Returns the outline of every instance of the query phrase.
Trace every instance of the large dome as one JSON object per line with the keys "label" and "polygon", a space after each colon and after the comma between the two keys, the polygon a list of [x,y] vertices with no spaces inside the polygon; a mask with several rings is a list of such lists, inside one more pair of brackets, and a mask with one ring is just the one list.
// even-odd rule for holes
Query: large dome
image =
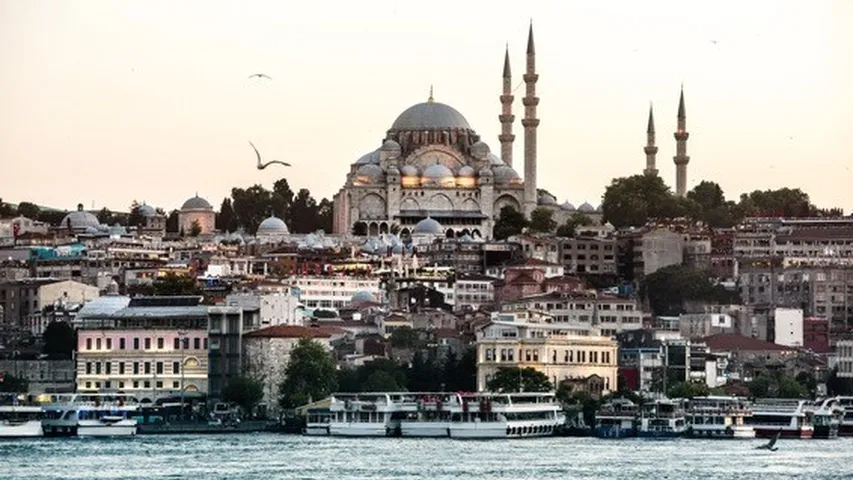
{"label": "large dome", "polygon": [[257,230],[256,235],[260,237],[267,236],[288,235],[289,231],[287,226],[283,220],[274,216],[272,216],[262,221]]}
{"label": "large dome", "polygon": [[452,107],[448,105],[432,101],[429,101],[411,106],[399,115],[392,125],[391,130],[400,130],[404,131],[411,130],[456,129],[471,129],[470,125],[462,114]]}
{"label": "large dome", "polygon": [[138,212],[141,216],[146,217],[152,217],[157,215],[155,208],[144,203],[138,206]]}
{"label": "large dome", "polygon": [[211,204],[207,200],[197,195],[185,201],[180,210],[212,210],[213,208]]}
{"label": "large dome", "polygon": [[442,227],[440,223],[433,219],[429,217],[427,217],[416,224],[413,230],[413,234],[430,234],[434,235],[442,233]]}
{"label": "large dome", "polygon": [[96,216],[83,210],[83,204],[78,204],[77,210],[69,213],[63,218],[61,226],[64,227],[76,230],[83,230],[89,227],[97,229],[100,225],[100,223]]}

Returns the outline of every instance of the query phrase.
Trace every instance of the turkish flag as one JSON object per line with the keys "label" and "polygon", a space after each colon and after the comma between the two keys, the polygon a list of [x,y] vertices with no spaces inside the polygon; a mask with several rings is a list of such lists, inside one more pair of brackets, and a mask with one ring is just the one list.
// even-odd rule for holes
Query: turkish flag
{"label": "turkish flag", "polygon": [[16,237],[20,234],[20,223],[14,223],[13,226],[13,237],[17,238]]}

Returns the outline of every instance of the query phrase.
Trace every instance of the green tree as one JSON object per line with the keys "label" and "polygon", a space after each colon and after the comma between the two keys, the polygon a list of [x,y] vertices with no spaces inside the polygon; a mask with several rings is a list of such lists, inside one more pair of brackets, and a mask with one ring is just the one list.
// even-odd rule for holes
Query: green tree
{"label": "green tree", "polygon": [[262,221],[269,216],[272,211],[273,206],[272,199],[272,193],[264,188],[260,185],[255,185],[247,189],[237,188],[232,188],[232,207],[239,223],[247,232],[254,233]]}
{"label": "green tree", "polygon": [[361,381],[359,377],[359,373],[357,368],[349,368],[345,367],[337,370],[336,375],[337,387],[340,392],[353,392],[353,393],[361,391]]}
{"label": "green tree", "polygon": [[629,177],[617,178],[606,188],[602,204],[603,218],[617,228],[645,225],[650,219],[667,219],[677,216],[677,203],[673,195],[660,177],[640,174]]}
{"label": "green tree", "polygon": [[654,315],[677,315],[683,313],[684,301],[706,301],[715,303],[730,304],[740,303],[739,297],[737,292],[726,290],[724,286],[712,284],[707,273],[682,265],[671,265],[658,270],[644,278],[641,284],[641,295],[648,299]]}
{"label": "green tree", "polygon": [[7,218],[14,217],[16,213],[16,209],[9,204],[4,202],[2,198],[0,198],[0,218]]}
{"label": "green tree", "polygon": [[582,213],[575,213],[566,220],[565,224],[557,228],[556,234],[558,237],[571,238],[576,236],[578,227],[582,227],[592,225],[593,223],[592,219],[588,216]]}
{"label": "green tree", "polygon": [[291,207],[293,203],[295,195],[286,178],[283,178],[276,181],[273,186],[272,197],[273,211],[279,218],[286,219],[290,219],[291,215]]}
{"label": "green tree", "polygon": [[47,355],[52,359],[71,359],[76,347],[76,334],[72,326],[68,323],[64,321],[53,321],[47,325],[43,334],[43,338],[44,344],[43,349],[43,353]]}
{"label": "green tree", "polygon": [[216,228],[221,231],[226,232],[233,232],[237,230],[238,226],[237,218],[233,209],[231,199],[226,197],[222,201],[219,212],[216,217]]}
{"label": "green tree", "polygon": [[557,223],[553,218],[553,211],[550,209],[542,207],[538,207],[531,212],[530,230],[534,232],[545,233],[550,233],[557,227]]}
{"label": "green tree", "polygon": [[244,412],[251,412],[255,405],[259,403],[263,397],[263,386],[261,382],[253,378],[244,376],[237,376],[231,378],[222,390],[221,395],[223,401],[236,403],[242,408]]}
{"label": "green tree", "polygon": [[96,216],[99,222],[104,225],[113,225],[119,223],[118,216],[105,207],[100,210]]}
{"label": "green tree", "polygon": [[486,385],[488,391],[501,393],[510,392],[549,392],[555,389],[548,379],[546,375],[530,367],[521,369],[517,368],[499,368],[498,371]]}
{"label": "green tree", "polygon": [[409,391],[418,392],[438,391],[442,382],[440,378],[440,373],[436,366],[434,361],[426,356],[420,351],[416,351],[412,358],[411,364],[407,373],[407,387]]}
{"label": "green tree", "polygon": [[827,392],[829,396],[835,396],[839,395],[848,396],[853,396],[853,378],[842,378],[838,377],[838,370],[835,366],[827,375],[826,380]]}
{"label": "green tree", "polygon": [[395,392],[403,390],[392,375],[386,371],[382,370],[376,370],[369,375],[363,385],[362,391],[369,392]]}
{"label": "green tree", "polygon": [[310,233],[320,229],[317,220],[318,207],[315,200],[307,189],[304,188],[299,190],[291,205],[290,220],[289,226],[292,233]]}
{"label": "green tree", "polygon": [[285,376],[280,385],[279,392],[280,396],[279,401],[281,408],[295,408],[327,397],[337,389],[337,378],[334,360],[329,352],[320,344],[309,337],[305,337],[299,340],[298,344],[291,352],[290,360],[286,368]]}
{"label": "green tree", "polygon": [[816,212],[816,207],[811,204],[809,195],[797,188],[783,188],[775,190],[756,190],[750,193],[741,195],[738,206],[745,216],[757,216],[800,217],[813,216]]}
{"label": "green tree", "polygon": [[711,227],[729,227],[736,223],[736,205],[732,202],[727,202],[722,189],[717,183],[708,181],[702,181],[687,193],[687,199],[693,201],[697,207],[697,211],[691,217],[701,220]]}
{"label": "green tree", "polygon": [[68,213],[67,211],[53,210],[43,210],[39,213],[38,220],[53,226],[60,226],[60,224]]}
{"label": "green tree", "polygon": [[[328,233],[333,231],[333,216],[334,210],[332,201],[325,198],[323,198],[317,206],[315,230],[321,230]],[[390,232],[395,234],[399,234],[400,226],[394,223],[391,227]],[[396,225],[396,231],[393,230]]]}
{"label": "green tree", "polygon": [[758,398],[804,398],[809,395],[809,391],[795,379],[777,371],[767,371],[757,374],[747,386],[752,396]]}
{"label": "green tree", "polygon": [[179,226],[179,212],[176,210],[172,210],[169,214],[166,221],[166,232],[178,233],[180,229]]}
{"label": "green tree", "polygon": [[352,234],[356,236],[363,236],[367,235],[368,231],[368,227],[366,223],[361,221],[358,221],[353,224],[352,230]]}
{"label": "green tree", "polygon": [[667,396],[670,398],[687,398],[700,397],[709,395],[710,391],[706,384],[698,382],[688,381],[677,383],[668,387],[667,392]]}
{"label": "green tree", "polygon": [[445,359],[443,363],[442,374],[442,381],[447,391],[476,391],[477,361],[475,348],[469,347],[464,350],[458,358],[455,352],[451,352]]}
{"label": "green tree", "polygon": [[200,224],[198,220],[196,219],[191,222],[189,235],[192,237],[196,237],[201,234],[202,229]]}
{"label": "green tree", "polygon": [[41,210],[36,204],[29,202],[20,202],[17,207],[17,215],[25,217],[31,219],[35,219],[39,218]]}
{"label": "green tree", "polygon": [[27,380],[23,378],[17,377],[7,373],[3,377],[3,379],[0,383],[0,392],[9,393],[27,393],[29,389]]}
{"label": "green tree", "polygon": [[494,239],[499,240],[503,240],[511,236],[520,234],[528,226],[528,222],[524,215],[516,210],[511,206],[508,205],[501,208],[499,215],[494,227],[493,234]]}
{"label": "green tree", "polygon": [[395,329],[391,332],[390,341],[393,348],[413,348],[419,343],[419,333],[410,327],[404,326]]}
{"label": "green tree", "polygon": [[145,219],[140,210],[141,204],[134,200],[131,205],[129,210],[129,214],[127,220],[127,226],[138,227],[144,225]]}
{"label": "green tree", "polygon": [[190,277],[180,276],[170,272],[164,276],[157,279],[153,282],[153,286],[155,295],[166,296],[200,295],[200,291],[194,279]]}

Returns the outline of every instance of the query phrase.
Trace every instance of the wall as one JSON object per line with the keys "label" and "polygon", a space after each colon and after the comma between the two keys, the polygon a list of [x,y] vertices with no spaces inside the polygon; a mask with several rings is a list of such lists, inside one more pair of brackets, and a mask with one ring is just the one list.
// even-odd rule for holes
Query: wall
{"label": "wall", "polygon": [[776,308],[774,311],[774,320],[775,338],[774,342],[779,345],[803,347],[803,309]]}

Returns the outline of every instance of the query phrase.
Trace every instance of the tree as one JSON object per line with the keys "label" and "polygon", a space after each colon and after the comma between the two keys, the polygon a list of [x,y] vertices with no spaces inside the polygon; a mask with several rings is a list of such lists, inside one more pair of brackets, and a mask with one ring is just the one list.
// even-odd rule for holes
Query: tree
{"label": "tree", "polygon": [[9,393],[27,393],[29,389],[27,380],[23,378],[17,377],[7,373],[3,377],[2,381],[0,381],[0,392]]}
{"label": "tree", "polygon": [[190,232],[189,233],[191,237],[196,237],[201,234],[202,229],[198,219],[196,219],[191,222]]}
{"label": "tree", "polygon": [[686,381],[670,385],[667,391],[667,396],[670,398],[689,398],[705,396],[709,395],[710,391],[706,384],[698,382]]}
{"label": "tree", "polygon": [[795,379],[786,375],[781,372],[772,371],[759,373],[747,386],[752,396],[758,398],[766,397],[773,398],[804,398],[809,395],[809,391]]}
{"label": "tree", "polygon": [[244,412],[251,412],[255,405],[259,403],[263,397],[263,386],[261,382],[253,378],[244,376],[237,376],[231,378],[222,390],[221,395],[223,401],[236,403],[242,408]]}
{"label": "tree", "polygon": [[25,217],[31,219],[37,219],[41,211],[39,207],[33,203],[29,202],[20,202],[17,207],[17,215]]}
{"label": "tree", "polygon": [[736,205],[732,202],[727,202],[722,189],[717,183],[708,181],[702,181],[687,193],[687,199],[695,203],[697,210],[692,217],[701,220],[711,227],[730,227],[736,223]]}
{"label": "tree", "polygon": [[167,232],[178,233],[180,229],[179,226],[179,212],[176,210],[174,210],[169,213],[166,223],[166,228]]}
{"label": "tree", "polygon": [[722,285],[715,285],[711,283],[706,273],[687,266],[679,265],[671,265],[658,270],[644,278],[641,285],[641,296],[648,298],[650,305],[655,315],[677,315],[684,312],[684,301],[705,301],[726,304],[739,303],[740,299],[737,292],[726,290]]}
{"label": "tree", "polygon": [[433,360],[427,357],[420,351],[416,351],[412,358],[411,364],[407,373],[407,387],[409,391],[418,392],[438,391],[442,382],[439,376],[439,372],[435,365]]}
{"label": "tree", "polygon": [[53,321],[47,325],[43,334],[43,338],[44,344],[43,349],[43,353],[54,359],[71,359],[76,348],[76,335],[72,326],[68,323],[64,321]]}
{"label": "tree", "polygon": [[237,188],[232,188],[232,207],[239,223],[247,232],[254,233],[262,221],[272,213],[272,194],[260,185],[255,185],[247,189]]}
{"label": "tree", "polygon": [[575,213],[567,219],[565,224],[560,226],[556,232],[557,237],[572,238],[576,235],[578,227],[588,226],[593,224],[592,218],[582,213]]}
{"label": "tree", "polygon": [[170,272],[163,277],[156,279],[153,284],[155,295],[170,296],[199,295],[200,291],[194,279],[190,277],[180,276]]}
{"label": "tree", "polygon": [[305,337],[299,340],[297,345],[291,352],[290,360],[285,371],[285,377],[280,385],[279,392],[280,396],[279,401],[282,408],[295,408],[327,397],[338,388],[334,360],[329,352],[320,344],[309,337]]}
{"label": "tree", "polygon": [[386,371],[382,370],[376,370],[370,374],[364,383],[361,391],[370,392],[395,392],[404,390],[397,382],[393,376]]}
{"label": "tree", "polygon": [[119,221],[116,215],[107,208],[105,207],[100,210],[96,216],[99,222],[103,225],[113,225]]}
{"label": "tree", "polygon": [[417,345],[419,338],[418,333],[410,327],[404,326],[395,329],[391,332],[390,341],[393,348],[412,348]]}
{"label": "tree", "polygon": [[798,189],[783,188],[775,190],[756,190],[748,194],[742,194],[738,206],[745,216],[804,217],[815,215],[817,209],[810,201],[809,195]]}
{"label": "tree", "polygon": [[534,232],[545,233],[550,233],[557,227],[557,223],[553,218],[553,211],[550,209],[542,207],[538,207],[531,212],[530,230]]}
{"label": "tree", "polygon": [[226,197],[222,201],[219,212],[216,217],[216,228],[221,231],[228,232],[234,232],[238,229],[237,218],[232,207],[231,199]]}
{"label": "tree", "polygon": [[4,202],[2,198],[0,198],[0,218],[7,218],[14,217],[16,213],[16,209],[12,208],[10,204]]}
{"label": "tree", "polygon": [[650,219],[662,219],[673,218],[676,210],[676,201],[669,189],[660,177],[640,174],[629,177],[616,178],[606,189],[601,206],[604,220],[608,221],[617,228],[645,225]]}
{"label": "tree", "polygon": [[361,221],[358,221],[353,224],[352,230],[352,234],[356,236],[363,236],[367,235],[368,231],[368,227],[366,223]]}
{"label": "tree", "polygon": [[[317,207],[315,230],[321,230],[325,232],[332,232],[333,228],[333,215],[334,211],[333,202],[325,198],[323,198],[319,203]],[[394,223],[391,227],[390,232],[395,234],[399,234],[400,226]],[[396,225],[396,231],[393,230]]]}
{"label": "tree", "polygon": [[511,236],[520,234],[528,226],[528,222],[524,215],[511,206],[507,205],[501,208],[499,215],[494,227],[493,236],[496,240],[503,240]]}
{"label": "tree", "polygon": [[498,371],[486,385],[488,391],[501,393],[512,392],[552,392],[554,388],[545,374],[530,367],[521,369],[517,368],[499,368]]}
{"label": "tree", "polygon": [[835,396],[840,395],[849,396],[853,396],[853,378],[842,378],[838,377],[838,370],[836,366],[829,373],[826,380],[827,392],[829,396]]}
{"label": "tree", "polygon": [[134,200],[131,205],[129,211],[129,215],[127,219],[127,226],[139,227],[143,225],[145,220],[140,210],[141,204]]}
{"label": "tree", "polygon": [[306,188],[301,188],[292,202],[290,216],[290,231],[296,233],[310,233],[318,230],[317,217],[317,203]]}

